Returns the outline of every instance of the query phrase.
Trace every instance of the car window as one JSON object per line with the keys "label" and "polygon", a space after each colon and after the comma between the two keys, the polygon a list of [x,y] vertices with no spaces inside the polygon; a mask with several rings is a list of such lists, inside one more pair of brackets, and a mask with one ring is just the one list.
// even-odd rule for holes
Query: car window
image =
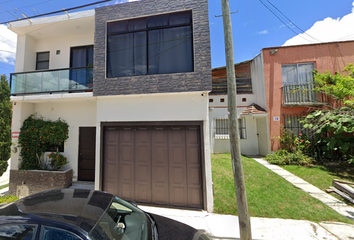
{"label": "car window", "polygon": [[10,224],[6,225],[1,225],[0,228],[0,239],[7,239],[26,240],[31,240],[34,238],[36,230],[36,226],[34,225],[21,225]]}
{"label": "car window", "polygon": [[75,234],[65,230],[61,229],[54,228],[50,227],[43,227],[42,229],[41,240],[83,240]]}
{"label": "car window", "polygon": [[93,229],[89,234],[89,238],[96,240],[108,240],[113,239],[117,240],[126,239],[139,239],[143,240],[148,239],[149,234],[151,230],[150,223],[146,216],[144,212],[130,204],[115,196],[110,206]]}

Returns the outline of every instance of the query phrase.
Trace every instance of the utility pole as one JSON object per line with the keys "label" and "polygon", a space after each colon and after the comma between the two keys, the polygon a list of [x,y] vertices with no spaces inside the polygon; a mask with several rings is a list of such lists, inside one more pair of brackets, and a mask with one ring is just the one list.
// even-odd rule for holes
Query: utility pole
{"label": "utility pole", "polygon": [[226,58],[227,80],[229,123],[230,148],[233,168],[234,182],[236,193],[237,205],[239,222],[240,236],[240,240],[252,240],[250,218],[248,208],[246,192],[240,147],[239,132],[237,117],[236,88],[236,83],[234,63],[234,53],[232,35],[231,18],[230,13],[229,0],[221,0],[222,6],[223,23],[224,27],[225,47]]}

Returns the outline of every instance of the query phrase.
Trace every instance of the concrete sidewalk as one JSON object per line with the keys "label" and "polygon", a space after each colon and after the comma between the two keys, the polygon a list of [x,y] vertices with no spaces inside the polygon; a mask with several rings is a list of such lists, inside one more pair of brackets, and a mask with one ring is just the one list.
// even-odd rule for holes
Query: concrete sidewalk
{"label": "concrete sidewalk", "polygon": [[[336,240],[350,240],[354,239],[354,226],[352,225],[340,223],[321,223],[319,224],[308,221],[298,220],[261,218],[255,218],[251,217],[252,239],[255,240]],[[203,211],[194,211],[165,208],[161,208],[146,206],[138,206],[145,211],[161,215],[184,223],[204,232],[212,239],[240,239],[238,216],[224,215],[214,214]]]}

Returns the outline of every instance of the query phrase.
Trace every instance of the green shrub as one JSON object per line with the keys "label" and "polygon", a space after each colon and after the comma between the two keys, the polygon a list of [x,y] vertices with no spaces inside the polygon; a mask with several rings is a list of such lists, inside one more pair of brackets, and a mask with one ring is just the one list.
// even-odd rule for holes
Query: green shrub
{"label": "green shrub", "polygon": [[49,154],[48,157],[50,160],[50,165],[52,170],[59,170],[65,165],[68,163],[67,158],[60,153],[59,152],[53,153],[53,152]]}
{"label": "green shrub", "polygon": [[281,165],[298,165],[307,166],[312,164],[314,160],[310,157],[306,155],[299,150],[295,152],[288,152],[288,151],[284,149],[280,149],[272,154],[268,154],[265,159],[270,163],[272,164]]}
{"label": "green shrub", "polygon": [[58,119],[57,121],[45,120],[42,118],[36,118],[32,115],[24,121],[22,126],[20,132],[18,143],[21,148],[20,154],[21,160],[20,169],[26,170],[41,169],[41,166],[39,160],[39,156],[42,156],[44,152],[48,150],[51,145],[63,145],[68,138],[68,125],[64,120]]}

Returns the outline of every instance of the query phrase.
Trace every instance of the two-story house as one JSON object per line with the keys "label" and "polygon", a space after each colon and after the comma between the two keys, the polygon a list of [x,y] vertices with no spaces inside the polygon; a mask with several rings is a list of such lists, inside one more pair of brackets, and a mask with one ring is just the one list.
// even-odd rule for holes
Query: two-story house
{"label": "two-story house", "polygon": [[291,130],[296,134],[300,133],[303,129],[302,125],[299,121],[304,116],[315,109],[320,109],[332,104],[332,99],[325,95],[313,91],[313,69],[321,73],[328,71],[333,74],[336,72],[341,72],[347,64],[354,63],[354,41],[344,41],[342,42],[336,42],[291,46],[275,47],[262,49],[261,53],[263,60],[263,68],[267,102],[266,105],[268,112],[269,127],[271,146],[272,151],[278,150],[279,144],[276,137],[281,135],[281,126]]}
{"label": "two-story house", "polygon": [[[12,132],[19,132],[23,121],[29,116],[35,113],[43,118],[55,120],[61,118],[69,124],[69,138],[65,143],[63,153],[69,160],[68,166],[74,170],[74,180],[94,181],[95,189],[107,191],[126,199],[144,203],[188,207],[213,210],[213,202],[209,134],[209,105],[208,94],[212,87],[211,72],[210,43],[207,0],[193,1],[146,0],[107,6],[92,10],[36,19],[14,22],[8,25],[9,29],[18,34],[18,38],[15,73],[11,77],[12,101],[14,106]],[[18,152],[12,154],[11,169],[18,169],[20,158]]]}
{"label": "two-story house", "polygon": [[[237,112],[240,137],[240,142],[241,154],[246,155],[265,155],[270,153],[270,146],[268,126],[268,115],[266,101],[264,78],[262,70],[262,60],[261,55],[259,55],[251,60],[235,64],[236,85],[237,97]],[[226,67],[212,68],[212,90],[209,96],[209,111],[211,142],[211,151],[214,153],[225,153],[230,152],[228,117],[227,78]]]}
{"label": "two-story house", "polygon": [[[354,41],[337,42],[303,45],[264,48],[258,56],[251,60],[235,64],[237,96],[241,153],[245,155],[265,155],[280,148],[278,137],[281,136],[281,128],[289,129],[296,134],[306,133],[300,120],[314,109],[325,108],[329,106],[336,108],[334,100],[324,94],[313,91],[314,85],[313,73],[315,69],[322,74],[328,71],[333,74],[342,71],[347,64],[354,62]],[[230,148],[228,124],[226,67],[212,69],[212,90],[209,97],[209,112],[211,140],[211,151],[217,153],[230,152]]]}

